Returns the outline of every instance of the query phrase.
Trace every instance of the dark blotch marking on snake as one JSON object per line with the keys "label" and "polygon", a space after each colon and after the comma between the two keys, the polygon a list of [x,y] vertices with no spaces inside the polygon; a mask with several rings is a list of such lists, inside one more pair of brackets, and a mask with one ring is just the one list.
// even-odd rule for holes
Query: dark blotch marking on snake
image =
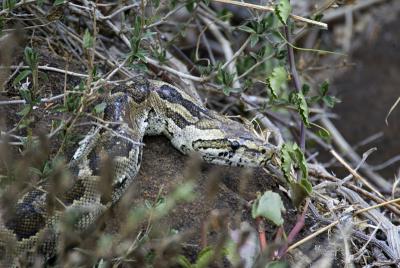
{"label": "dark blotch marking on snake", "polygon": [[175,89],[167,85],[162,85],[157,91],[158,95],[163,99],[169,101],[167,102],[178,104],[182,106],[194,116],[198,118],[202,118],[202,114],[208,116],[209,112],[190,101],[186,99]]}
{"label": "dark blotch marking on snake", "polygon": [[172,119],[175,124],[180,128],[182,129],[192,124],[186,120],[182,115],[177,112],[174,111],[168,108],[167,107],[165,112],[167,117]]}
{"label": "dark blotch marking on snake", "polygon": [[[128,99],[127,95],[121,95],[119,96],[112,100],[111,99],[112,103],[108,103],[104,111],[104,119],[105,121],[109,121],[117,123],[120,123],[120,120],[123,116],[123,111],[124,111],[126,107],[125,107],[128,103]],[[111,128],[115,130],[119,127],[119,124],[111,124],[110,127]]]}
{"label": "dark blotch marking on snake", "polygon": [[[130,152],[132,149],[134,145],[128,140],[130,138],[123,128],[119,128],[115,131],[122,137],[115,136],[106,141],[103,146],[105,152],[108,152],[108,156],[112,158],[113,159],[119,156],[124,157],[128,157]],[[122,138],[124,137],[128,138],[126,139]]]}
{"label": "dark blotch marking on snake", "polygon": [[89,167],[92,172],[92,176],[93,174],[95,176],[100,175],[100,159],[99,155],[96,151],[96,148],[90,152],[88,156],[89,162]]}
{"label": "dark blotch marking on snake", "polygon": [[138,79],[134,81],[130,81],[123,85],[119,85],[113,88],[111,92],[112,94],[119,93],[124,93],[124,95],[130,96],[137,103],[141,103],[145,100],[146,100],[151,91],[150,88],[150,84],[148,80],[142,79]]}
{"label": "dark blotch marking on snake", "polygon": [[35,204],[37,204],[37,200],[41,198],[41,196],[45,194],[43,191],[33,190],[27,194],[24,198],[22,202],[17,204],[15,210],[15,214],[5,224],[6,227],[14,232],[18,240],[26,239],[36,234],[44,227],[46,222],[42,212]]}

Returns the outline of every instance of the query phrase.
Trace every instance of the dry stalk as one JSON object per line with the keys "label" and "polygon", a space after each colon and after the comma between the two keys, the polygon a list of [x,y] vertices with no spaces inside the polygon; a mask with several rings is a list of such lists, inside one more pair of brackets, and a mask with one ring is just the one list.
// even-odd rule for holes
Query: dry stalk
{"label": "dry stalk", "polygon": [[[243,2],[234,1],[228,0],[214,0],[212,1],[217,2],[235,5],[249,8],[259,10],[271,12],[275,12],[275,8],[268,6],[264,6]],[[297,15],[291,14],[290,13],[290,17],[294,19],[302,22],[320,27],[324,29],[328,29],[328,25],[325,23],[320,22],[302,17]]]}
{"label": "dry stalk", "polygon": [[363,183],[371,190],[376,193],[379,197],[383,198],[383,195],[376,189],[364,178],[345,161],[335,150],[332,149],[328,151],[346,168],[355,178],[359,180]]}

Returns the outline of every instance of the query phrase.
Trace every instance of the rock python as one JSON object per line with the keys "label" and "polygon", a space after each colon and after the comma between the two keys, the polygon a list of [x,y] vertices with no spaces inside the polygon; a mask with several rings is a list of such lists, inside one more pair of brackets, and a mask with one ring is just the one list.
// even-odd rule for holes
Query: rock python
{"label": "rock python", "polygon": [[[74,212],[77,217],[74,227],[78,232],[87,230],[105,210],[118,201],[137,175],[141,163],[142,149],[141,143],[145,135],[157,135],[162,134],[168,137],[175,148],[185,154],[195,151],[207,162],[225,165],[253,167],[263,166],[274,157],[278,148],[261,137],[252,128],[207,109],[200,103],[182,90],[167,83],[151,80],[135,80],[117,86],[110,90],[105,99],[106,104],[103,120],[111,123],[95,127],[81,140],[68,166],[73,182],[58,198],[64,205],[50,211],[47,204],[52,183],[48,180],[25,193],[19,200],[14,209],[12,215],[0,221],[0,267],[17,266],[18,259],[22,257],[34,263],[38,255],[42,263],[57,254],[57,242],[60,237],[59,225],[64,215]],[[99,189],[101,160],[106,154],[112,161],[113,165],[112,187],[111,196],[107,199]]]}

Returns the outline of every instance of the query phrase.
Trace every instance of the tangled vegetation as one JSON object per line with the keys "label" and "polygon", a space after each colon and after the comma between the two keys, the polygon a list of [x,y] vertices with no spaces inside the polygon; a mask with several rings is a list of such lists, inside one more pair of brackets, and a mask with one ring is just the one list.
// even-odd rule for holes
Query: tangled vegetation
{"label": "tangled vegetation", "polygon": [[[239,182],[231,189],[220,173],[207,170],[194,156],[185,161],[184,171],[160,161],[153,163],[184,177],[167,190],[162,187],[153,191],[150,198],[138,197],[134,188],[125,195],[116,209],[102,215],[93,229],[83,234],[75,232],[73,226],[78,217],[70,215],[60,223],[61,239],[57,256],[47,261],[46,266],[79,267],[304,267],[308,265],[347,266],[399,265],[400,255],[399,227],[394,224],[400,215],[399,200],[390,197],[391,183],[364,165],[368,153],[361,157],[355,154],[328,118],[329,111],[340,100],[329,91],[329,81],[313,81],[306,69],[316,66],[327,57],[346,58],[344,54],[325,45],[302,48],[297,45],[311,30],[327,28],[323,17],[337,1],[329,1],[303,16],[295,15],[299,7],[287,0],[266,1],[269,5],[259,5],[225,0],[207,1],[127,1],[3,0],[0,15],[0,160],[0,227],[13,212],[14,205],[24,193],[47,181],[53,182],[47,209],[56,209],[59,196],[71,183],[70,172],[66,166],[78,143],[92,126],[105,125],[101,118],[106,106],[101,97],[114,84],[125,80],[146,78],[160,80],[179,86],[212,109],[255,127],[263,138],[281,148],[277,162],[257,171],[262,180],[273,181],[259,187],[243,169],[236,169],[246,180],[253,192],[244,193]],[[227,184],[229,196],[239,204],[234,214],[219,208],[220,202],[204,209],[205,216],[199,222],[193,219],[193,226],[178,226],[166,219],[177,210],[185,211],[186,204],[199,202],[201,195],[211,203],[218,198],[219,184]],[[346,169],[345,177],[336,176],[320,163],[317,155],[323,151]],[[201,173],[208,178],[204,184],[198,182]],[[19,261],[20,268],[28,265],[23,256]],[[299,55],[307,55],[302,63],[297,61]],[[0,236],[0,252],[11,245],[2,245]],[[103,174],[107,181],[107,169]],[[184,218],[186,212],[177,215]]]}

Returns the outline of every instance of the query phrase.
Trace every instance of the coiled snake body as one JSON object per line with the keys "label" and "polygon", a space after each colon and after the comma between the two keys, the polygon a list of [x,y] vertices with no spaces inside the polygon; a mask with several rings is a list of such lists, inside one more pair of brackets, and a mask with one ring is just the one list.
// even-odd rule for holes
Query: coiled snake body
{"label": "coiled snake body", "polygon": [[[15,266],[21,256],[33,262],[39,256],[43,262],[57,254],[57,242],[60,236],[60,223],[63,216],[72,212],[78,218],[73,227],[78,231],[87,230],[105,210],[118,201],[137,174],[140,166],[142,150],[141,143],[145,135],[157,135],[162,134],[168,137],[175,148],[185,154],[192,151],[198,152],[205,161],[216,164],[253,167],[262,166],[274,156],[277,148],[263,139],[250,127],[241,124],[207,109],[182,90],[163,82],[148,80],[140,80],[121,85],[111,90],[106,99],[106,106],[103,119],[110,123],[105,127],[100,126],[91,130],[80,143],[68,166],[72,174],[73,182],[71,187],[57,197],[64,205],[51,210],[47,206],[52,183],[47,182],[26,193],[17,203],[13,215],[0,222],[0,263],[2,267]],[[100,168],[100,160],[106,155],[112,159],[113,172],[112,190],[109,197],[99,190]]]}

